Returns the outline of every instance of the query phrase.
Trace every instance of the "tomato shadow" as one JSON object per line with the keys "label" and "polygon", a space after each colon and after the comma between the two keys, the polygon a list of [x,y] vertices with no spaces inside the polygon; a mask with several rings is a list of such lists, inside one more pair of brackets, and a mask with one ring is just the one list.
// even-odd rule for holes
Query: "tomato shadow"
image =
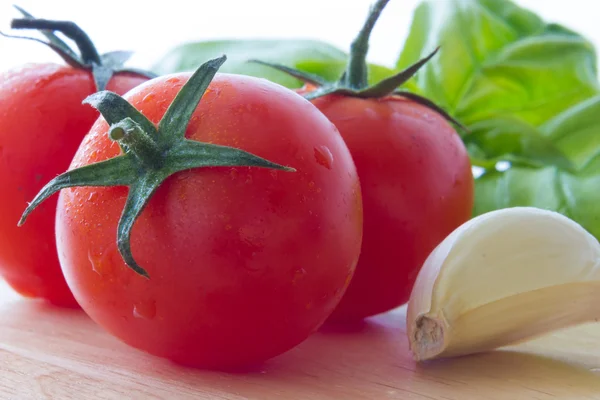
{"label": "tomato shadow", "polygon": [[377,329],[378,325],[369,319],[363,319],[363,320],[347,322],[325,322],[319,330],[319,333],[326,334],[368,334],[372,329]]}
{"label": "tomato shadow", "polygon": [[[155,362],[143,372],[164,379],[174,379],[188,386],[201,389],[209,385],[213,388],[230,391],[251,399],[257,399],[302,398],[328,398],[322,395],[331,391],[331,387],[336,387],[336,398],[356,398],[356,393],[360,393],[359,398],[387,398],[390,389],[384,381],[396,381],[395,370],[405,373],[410,369],[394,366],[389,372],[389,377],[383,377],[381,383],[374,384],[361,376],[370,377],[375,370],[382,374],[389,365],[396,365],[399,354],[407,354],[408,348],[398,316],[387,316],[362,321],[355,324],[338,324],[328,323],[298,346],[279,356],[262,363],[235,369],[207,370],[190,368],[168,362]],[[348,379],[350,374],[358,378],[354,382]]]}
{"label": "tomato shadow", "polygon": [[244,375],[249,376],[253,375],[262,376],[268,371],[286,371],[288,361],[296,367],[303,364],[296,357],[300,358],[307,362],[327,363],[338,358],[337,349],[341,346],[348,346],[358,348],[361,359],[364,355],[360,348],[367,342],[376,347],[397,346],[396,340],[389,338],[390,334],[395,331],[400,335],[403,331],[397,327],[405,314],[400,310],[361,320],[348,322],[326,322],[313,334],[295,348],[283,354],[260,363],[233,368],[204,369],[173,363],[174,367],[178,368],[182,367],[205,372],[217,372],[234,375]]}
{"label": "tomato shadow", "polygon": [[[291,362],[296,366],[302,364],[295,360],[287,360],[291,358],[302,358],[309,362],[317,362],[328,363],[332,357],[336,357],[335,352],[341,341],[346,342],[345,346],[353,344],[360,346],[366,341],[375,344],[390,333],[381,323],[368,319],[358,321],[354,321],[350,323],[330,322],[325,323],[321,328],[297,347],[283,354],[263,362],[232,368],[220,368],[206,369],[172,363],[177,369],[181,367],[206,372],[217,372],[234,375],[263,375],[268,371],[285,371],[287,362]],[[335,353],[330,353],[325,349],[332,349]]]}

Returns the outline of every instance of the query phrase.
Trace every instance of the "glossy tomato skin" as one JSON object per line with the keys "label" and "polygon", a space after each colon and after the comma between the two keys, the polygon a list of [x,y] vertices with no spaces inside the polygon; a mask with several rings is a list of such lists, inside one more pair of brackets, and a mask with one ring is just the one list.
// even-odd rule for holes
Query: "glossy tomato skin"
{"label": "glossy tomato skin", "polygon": [[[43,298],[57,305],[71,307],[78,306],[62,276],[55,244],[55,229],[54,224],[57,199],[53,198],[42,204],[21,228],[16,225],[28,204],[45,184],[68,167],[83,138],[100,114],[91,107],[82,103],[83,99],[94,92],[93,80],[89,72],[55,64],[30,64],[0,74],[0,186],[2,190],[2,205],[0,209],[0,274],[16,291],[25,296]],[[148,79],[126,75],[117,75],[110,80],[107,88],[120,94]]]}
{"label": "glossy tomato skin", "polygon": [[[335,95],[313,99],[314,104],[337,126],[353,157],[361,182],[364,212],[364,233],[361,253],[354,277],[345,295],[331,317],[330,321],[346,321],[357,320],[390,310],[407,302],[419,269],[431,251],[452,231],[471,217],[474,198],[474,184],[469,157],[460,137],[442,116],[426,107],[404,98],[362,99]],[[299,90],[304,94],[310,87]]]}
{"label": "glossy tomato skin", "polygon": [[[338,303],[353,274],[359,254],[362,235],[362,205],[360,186],[352,157],[335,127],[309,102],[288,89],[260,79],[219,73],[214,79],[191,120],[185,135],[189,139],[237,147],[272,161],[295,168],[296,172],[244,167],[213,167],[180,172],[167,179],[159,188],[134,225],[131,244],[134,257],[150,276],[149,281],[127,268],[116,250],[116,226],[128,192],[124,187],[66,189],[60,193],[57,217],[57,244],[66,279],[83,309],[100,325],[125,342],[144,351],[186,365],[204,368],[234,368],[264,361],[294,347],[319,328]],[[158,78],[129,92],[125,98],[156,124],[189,75],[179,74]],[[101,120],[92,129],[74,158],[72,168],[118,156],[119,146],[107,138],[107,124]]]}

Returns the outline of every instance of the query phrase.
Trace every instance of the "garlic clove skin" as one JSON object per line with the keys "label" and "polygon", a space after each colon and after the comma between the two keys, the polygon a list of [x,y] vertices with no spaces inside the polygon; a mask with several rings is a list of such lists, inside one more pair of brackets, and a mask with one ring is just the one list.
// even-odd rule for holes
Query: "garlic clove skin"
{"label": "garlic clove skin", "polygon": [[494,211],[475,217],[459,227],[434,249],[419,272],[408,304],[407,317],[407,333],[414,358],[418,361],[436,358],[458,356],[485,351],[527,340],[551,331],[594,320],[600,318],[600,242],[576,222],[559,213],[532,207],[514,207]]}

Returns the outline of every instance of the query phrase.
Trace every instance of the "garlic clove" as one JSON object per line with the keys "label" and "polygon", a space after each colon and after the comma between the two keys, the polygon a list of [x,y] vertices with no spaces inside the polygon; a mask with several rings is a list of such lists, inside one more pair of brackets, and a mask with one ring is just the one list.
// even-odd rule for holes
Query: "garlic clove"
{"label": "garlic clove", "polygon": [[411,350],[416,360],[457,356],[485,351],[527,340],[551,331],[594,320],[600,318],[600,244],[596,238],[574,221],[559,213],[532,207],[514,207],[493,211],[473,218],[456,229],[429,255],[418,275],[408,304],[407,317],[407,331]]}

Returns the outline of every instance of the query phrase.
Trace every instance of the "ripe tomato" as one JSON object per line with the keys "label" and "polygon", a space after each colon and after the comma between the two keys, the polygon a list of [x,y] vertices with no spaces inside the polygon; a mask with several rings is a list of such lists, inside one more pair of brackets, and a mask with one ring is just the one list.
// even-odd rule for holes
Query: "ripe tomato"
{"label": "ripe tomato", "polygon": [[441,115],[422,105],[400,96],[391,96],[380,99],[364,99],[335,95],[329,95],[312,101],[338,128],[353,157],[360,178],[364,208],[364,235],[361,253],[354,278],[331,319],[336,320],[358,319],[386,311],[405,303],[408,299],[419,269],[431,251],[457,227],[470,218],[472,210],[474,184],[468,155],[462,141],[456,132]]}
{"label": "ripe tomato", "polygon": [[[29,64],[0,74],[0,185],[3,195],[0,211],[0,273],[15,290],[24,296],[44,298],[57,305],[76,307],[76,303],[62,276],[55,244],[55,221],[56,199],[45,202],[24,228],[17,228],[17,222],[28,202],[43,187],[44,182],[65,170],[70,163],[83,138],[99,115],[97,111],[82,104],[82,100],[96,90],[93,74],[88,70],[55,64]],[[149,79],[139,74],[117,73],[108,83],[107,90],[123,93]]]}
{"label": "ripe tomato", "polygon": [[407,302],[419,270],[430,252],[452,231],[471,217],[474,198],[474,184],[469,157],[461,138],[447,121],[458,122],[430,101],[415,94],[397,89],[417,72],[438,50],[408,68],[369,87],[366,57],[369,36],[380,14],[389,0],[377,0],[372,7],[364,26],[352,44],[347,68],[338,81],[331,84],[319,77],[278,65],[258,61],[304,80],[307,84],[297,91],[307,98],[335,124],[351,152],[360,178],[364,210],[364,234],[361,253],[354,278],[339,305],[329,319],[333,321],[357,320],[390,310]]}
{"label": "ripe tomato", "polygon": [[[333,124],[309,102],[288,89],[258,78],[224,74],[214,77],[185,130],[185,137],[194,141],[234,147],[294,168],[295,172],[244,166],[213,166],[187,169],[169,176],[156,190],[136,221],[131,233],[131,247],[134,258],[148,272],[149,280],[139,276],[123,262],[117,243],[117,227],[129,193],[124,186],[64,188],[59,196],[56,226],[58,250],[65,277],[80,305],[94,321],[125,342],[144,351],[195,367],[227,368],[259,362],[282,353],[301,342],[324,322],[338,303],[352,277],[359,253],[362,234],[362,205],[359,180],[350,153]],[[162,117],[190,75],[182,73],[154,79],[125,94],[125,98],[159,128],[158,138],[164,137]],[[121,149],[109,137],[109,124],[102,118],[92,128],[75,155],[70,171],[119,156]],[[168,155],[156,168],[170,168]]]}

